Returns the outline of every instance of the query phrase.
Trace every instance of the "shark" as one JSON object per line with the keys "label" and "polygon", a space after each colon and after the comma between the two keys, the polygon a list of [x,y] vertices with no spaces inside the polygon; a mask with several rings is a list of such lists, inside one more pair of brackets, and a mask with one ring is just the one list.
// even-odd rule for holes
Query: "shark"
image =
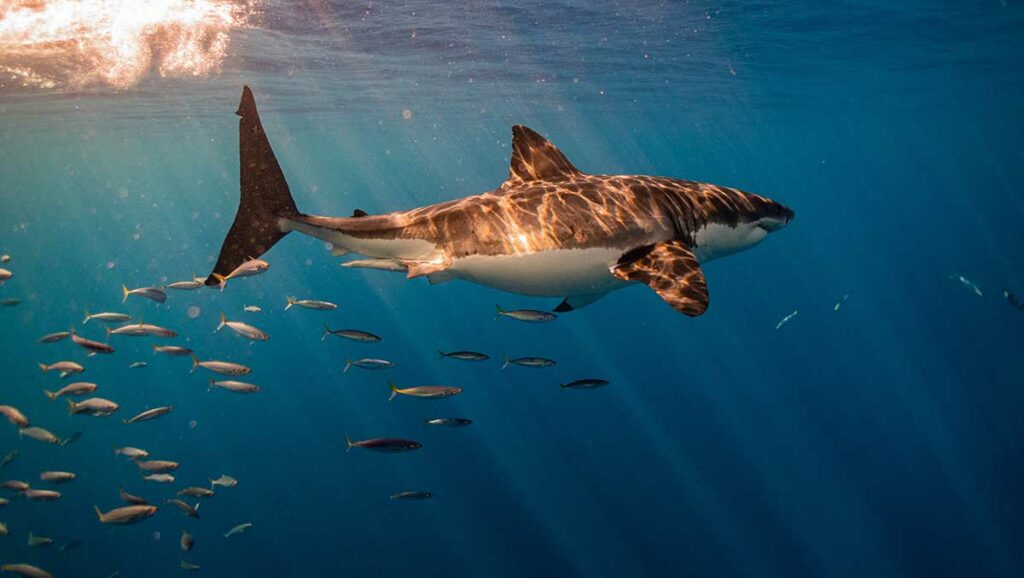
{"label": "shark", "polygon": [[689,316],[700,316],[708,309],[709,295],[702,264],[752,247],[791,222],[795,211],[766,197],[719,185],[656,176],[587,174],[580,170],[553,144],[538,133],[522,125],[513,126],[509,176],[498,188],[484,193],[403,211],[372,215],[357,208],[350,217],[319,216],[300,213],[262,125],[252,90],[245,86],[239,106],[240,203],[207,284],[212,287],[242,263],[260,256],[291,232],[306,234],[328,243],[336,256],[351,254],[362,257],[341,263],[344,267],[377,269],[403,273],[409,278],[425,277],[433,284],[458,279],[522,295],[563,299],[553,310],[565,313],[585,306],[613,291],[636,284],[646,285],[675,310]]}

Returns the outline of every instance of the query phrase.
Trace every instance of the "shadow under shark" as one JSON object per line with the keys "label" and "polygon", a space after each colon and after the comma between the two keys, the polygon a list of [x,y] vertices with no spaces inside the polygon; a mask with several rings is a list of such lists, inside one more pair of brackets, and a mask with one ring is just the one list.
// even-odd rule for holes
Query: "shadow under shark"
{"label": "shadow under shark", "polygon": [[237,214],[206,285],[215,285],[244,261],[260,256],[292,230],[332,243],[336,256],[351,253],[369,257],[342,265],[405,272],[409,278],[426,276],[432,284],[457,278],[524,295],[565,298],[554,311],[570,311],[591,303],[609,292],[636,283],[646,284],[674,309],[690,316],[703,315],[709,304],[708,290],[700,264],[754,246],[770,233],[786,226],[795,215],[791,209],[761,196],[711,184],[651,176],[591,175],[579,171],[554,145],[527,127],[515,125],[509,178],[494,191],[410,210],[372,216],[358,209],[351,217],[327,217],[302,214],[297,208],[260,121],[252,91],[246,85],[238,108],[240,149],[241,197]]}

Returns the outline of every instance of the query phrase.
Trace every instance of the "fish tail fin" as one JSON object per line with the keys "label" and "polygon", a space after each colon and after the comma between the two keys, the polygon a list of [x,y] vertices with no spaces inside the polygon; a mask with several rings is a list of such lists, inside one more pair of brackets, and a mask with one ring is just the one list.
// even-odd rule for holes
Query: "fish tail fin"
{"label": "fish tail fin", "polygon": [[86,310],[88,309],[84,310],[84,317],[82,323],[83,325],[88,323],[90,319],[90,314],[88,310]]}
{"label": "fish tail fin", "polygon": [[208,287],[220,282],[223,290],[223,277],[247,260],[261,256],[289,232],[281,227],[280,220],[300,215],[281,169],[262,126],[252,92],[246,85],[236,114],[241,118],[239,126],[240,174],[240,202],[235,219],[225,239],[212,274],[204,281]]}
{"label": "fish tail fin", "polygon": [[194,354],[190,357],[192,357],[193,363],[192,365],[191,372],[193,372],[196,370],[200,363],[198,357]]}
{"label": "fish tail fin", "polygon": [[350,451],[354,446],[355,445],[351,438],[347,432],[346,431],[344,435],[345,435],[347,446],[346,452]]}
{"label": "fish tail fin", "polygon": [[44,372],[48,371],[48,367],[43,363],[38,363],[39,368]]}
{"label": "fish tail fin", "polygon": [[94,510],[98,518],[102,523],[104,518],[102,512],[97,505],[94,505]]}
{"label": "fish tail fin", "polygon": [[108,326],[104,326],[105,333],[108,341],[112,333],[112,329]]}
{"label": "fish tail fin", "polygon": [[504,361],[501,367],[501,369],[505,369],[510,363],[510,358],[506,356],[504,359]]}
{"label": "fish tail fin", "polygon": [[[214,284],[219,286],[220,291],[224,291],[226,284],[228,280],[226,276],[215,273],[210,274],[215,280]],[[210,282],[206,284],[211,285]],[[209,278],[206,280],[209,281]]]}
{"label": "fish tail fin", "polygon": [[208,392],[213,390],[215,386],[216,380],[211,378],[209,381]]}
{"label": "fish tail fin", "polygon": [[324,332],[321,338],[321,341],[324,341],[331,332],[328,325],[324,324]]}
{"label": "fish tail fin", "polygon": [[438,352],[439,356],[443,358],[443,357],[447,357],[447,355],[444,351],[438,350]]}
{"label": "fish tail fin", "polygon": [[346,360],[345,365],[343,371],[343,373],[347,373],[348,369],[354,364],[351,360]]}
{"label": "fish tail fin", "polygon": [[113,447],[113,454],[116,459],[120,454],[120,453],[117,447]]}
{"label": "fish tail fin", "polygon": [[505,314],[505,310],[500,306],[501,305],[496,303],[495,306],[497,315],[500,316]]}
{"label": "fish tail fin", "polygon": [[66,399],[67,404],[67,408],[69,415],[74,413],[76,408],[76,404],[74,401],[70,399]]}
{"label": "fish tail fin", "polygon": [[295,304],[296,300],[295,298],[291,296],[287,296],[286,299],[287,304],[285,308],[286,312],[288,310]]}
{"label": "fish tail fin", "polygon": [[130,291],[127,285],[122,285],[123,298],[122,303],[126,302],[130,294]]}
{"label": "fish tail fin", "polygon": [[48,397],[48,399],[52,401],[56,399],[56,393],[48,390],[43,389],[44,394]]}
{"label": "fish tail fin", "polygon": [[155,344],[152,345],[153,354],[155,355],[158,351],[159,346]]}
{"label": "fish tail fin", "polygon": [[398,393],[398,389],[396,385],[392,382],[388,383],[391,392],[388,399],[389,401],[393,400]]}
{"label": "fish tail fin", "polygon": [[227,322],[226,316],[224,312],[221,312],[220,317],[220,322],[216,329],[216,331],[218,331],[224,327]]}

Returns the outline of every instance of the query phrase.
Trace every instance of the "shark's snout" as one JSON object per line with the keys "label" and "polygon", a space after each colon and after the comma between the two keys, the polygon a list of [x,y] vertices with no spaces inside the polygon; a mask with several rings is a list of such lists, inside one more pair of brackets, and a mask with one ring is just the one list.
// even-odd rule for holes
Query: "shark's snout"
{"label": "shark's snout", "polygon": [[771,202],[765,214],[757,222],[757,226],[768,232],[775,232],[785,227],[792,221],[795,216],[795,212],[791,209],[779,203]]}

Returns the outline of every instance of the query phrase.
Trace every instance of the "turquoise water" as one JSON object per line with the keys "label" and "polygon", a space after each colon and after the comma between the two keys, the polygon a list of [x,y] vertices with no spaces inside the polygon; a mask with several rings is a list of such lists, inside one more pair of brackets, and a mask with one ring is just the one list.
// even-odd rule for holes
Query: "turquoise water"
{"label": "turquoise water", "polygon": [[[17,436],[17,427],[0,422],[0,452],[20,451],[0,477],[38,482],[42,469],[77,472],[54,504],[13,498],[1,511],[0,561],[33,563],[59,576],[165,576],[178,574],[181,557],[213,576],[460,575],[515,576],[1020,576],[1024,570],[1020,456],[1024,449],[1021,337],[1024,315],[1001,296],[1004,290],[1024,296],[1022,183],[1024,11],[1018,2],[798,3],[408,3],[272,2],[231,36],[218,73],[161,75],[154,64],[130,85],[80,83],[59,63],[29,60],[54,86],[0,86],[0,253],[12,256],[0,295],[22,303],[0,309],[3,403],[17,406],[37,425],[81,440],[59,448]],[[696,320],[676,313],[645,287],[630,287],[548,324],[531,325],[494,317],[494,305],[549,309],[559,301],[506,294],[460,281],[432,286],[388,272],[342,269],[320,241],[292,234],[267,253],[268,273],[229,283],[227,290],[171,291],[163,306],[135,297],[122,304],[121,286],[161,285],[209,273],[238,203],[237,103],[243,83],[253,88],[270,139],[301,210],[327,216],[406,209],[494,189],[507,177],[512,124],[526,124],[551,139],[583,172],[667,175],[743,188],[787,204],[797,219],[755,248],[705,266],[712,307]],[[172,343],[253,367],[254,396],[207,390],[208,372],[190,373],[190,360],[152,355],[153,338],[111,337],[116,354],[90,358],[69,342],[37,345],[39,336],[75,325],[85,337],[104,339],[100,321],[81,325],[83,311],[121,311],[181,333]],[[63,383],[35,365],[64,359],[85,364],[84,378],[122,407],[109,419],[72,415],[40,393]],[[100,525],[92,509],[120,507],[118,486],[160,505],[156,516],[132,527]],[[176,490],[223,474],[240,482],[204,501],[197,521],[160,502]],[[136,467],[110,450],[125,444],[180,463],[173,486],[144,483]],[[423,449],[398,456],[346,450],[345,433],[357,439],[395,435],[420,441]],[[404,386],[443,382],[465,390],[448,400],[388,399],[388,380]],[[216,328],[221,311],[266,330],[271,340],[252,344]],[[384,338],[377,345],[321,338],[323,324],[369,330]],[[346,358],[385,357],[397,366],[384,372],[342,371]],[[287,295],[334,301],[338,311],[284,310]],[[552,369],[500,368],[505,355],[551,357]],[[438,358],[437,350],[482,350],[493,359],[476,364]],[[599,376],[612,384],[593,391],[560,390],[558,383]],[[120,420],[164,404],[175,411],[155,421],[125,425]],[[425,417],[473,418],[467,428],[427,427]],[[391,493],[430,490],[431,501],[391,501]],[[183,527],[196,536],[195,549],[183,556],[177,542]],[[27,547],[28,531],[56,539],[55,547]],[[11,67],[22,57],[0,41],[0,62]],[[226,540],[222,534],[243,521],[253,529]],[[57,547],[73,538],[83,545],[61,553]],[[983,296],[953,278],[962,274]]]}

